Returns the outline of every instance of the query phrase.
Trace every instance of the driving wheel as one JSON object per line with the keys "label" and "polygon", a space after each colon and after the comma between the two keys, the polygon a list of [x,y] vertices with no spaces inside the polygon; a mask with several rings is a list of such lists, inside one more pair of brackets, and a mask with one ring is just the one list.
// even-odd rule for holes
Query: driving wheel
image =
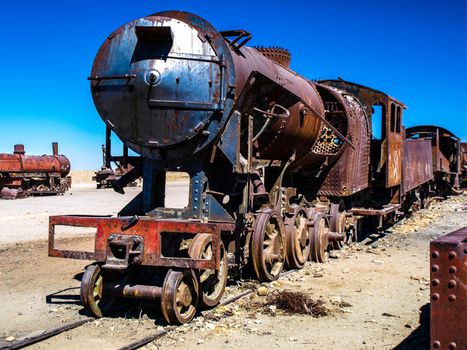
{"label": "driving wheel", "polygon": [[[219,270],[209,269],[201,270],[199,279],[200,283],[200,306],[207,307],[212,307],[218,304],[224,292],[227,283],[228,273],[228,268],[227,253],[221,240],[220,245],[220,265]],[[190,258],[195,259],[211,260],[213,254],[212,247],[212,235],[202,233],[196,235],[189,248],[189,254]]]}
{"label": "driving wheel", "polygon": [[196,273],[190,269],[185,269],[187,270],[179,271],[169,270],[163,282],[161,300],[161,309],[165,319],[170,324],[184,324],[190,322],[194,317],[196,313],[196,309],[198,302],[198,279]]}
{"label": "driving wheel", "polygon": [[269,209],[267,209],[259,213],[254,225],[251,246],[251,255],[253,268],[257,277],[260,282],[264,282],[276,280],[279,276],[283,268],[285,257],[285,231],[283,221],[279,214]]}
{"label": "driving wheel", "polygon": [[308,217],[304,207],[295,204],[291,206],[294,210],[294,214],[286,219],[285,225],[286,229],[286,245],[287,251],[286,258],[287,266],[292,269],[301,269],[305,264],[309,257],[311,247],[310,232],[308,225]]}

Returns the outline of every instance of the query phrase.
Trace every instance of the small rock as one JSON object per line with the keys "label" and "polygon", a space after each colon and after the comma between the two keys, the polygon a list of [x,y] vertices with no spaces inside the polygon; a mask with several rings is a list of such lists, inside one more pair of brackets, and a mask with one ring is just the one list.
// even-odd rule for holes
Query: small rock
{"label": "small rock", "polygon": [[15,337],[11,336],[8,337],[4,339],[8,342],[11,342],[15,340]]}
{"label": "small rock", "polygon": [[257,290],[257,294],[260,296],[266,296],[268,293],[268,288],[263,286],[260,286]]}
{"label": "small rock", "polygon": [[338,296],[332,296],[330,299],[330,301],[332,304],[339,305],[342,303],[342,298]]}
{"label": "small rock", "polygon": [[340,254],[335,251],[331,251],[329,254],[329,258],[336,259],[340,258]]}
{"label": "small rock", "polygon": [[293,337],[289,337],[288,340],[291,341],[297,341],[298,339]]}
{"label": "small rock", "polygon": [[381,260],[371,260],[372,263],[378,264],[382,264],[385,262]]}
{"label": "small rock", "polygon": [[198,346],[199,344],[203,344],[204,342],[204,340],[200,339],[198,339],[197,342]]}
{"label": "small rock", "polygon": [[254,321],[256,324],[262,324],[263,322],[264,321],[258,319]]}
{"label": "small rock", "polygon": [[373,243],[369,246],[374,249],[379,247],[379,244],[376,242]]}

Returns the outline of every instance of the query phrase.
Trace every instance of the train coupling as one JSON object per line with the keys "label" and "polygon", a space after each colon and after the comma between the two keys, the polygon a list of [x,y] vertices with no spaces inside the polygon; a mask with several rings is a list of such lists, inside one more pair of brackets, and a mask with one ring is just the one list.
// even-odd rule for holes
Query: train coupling
{"label": "train coupling", "polygon": [[106,259],[105,263],[102,267],[103,269],[112,270],[126,270],[130,264],[141,264],[143,260],[143,247],[144,241],[141,236],[112,234],[108,238]]}

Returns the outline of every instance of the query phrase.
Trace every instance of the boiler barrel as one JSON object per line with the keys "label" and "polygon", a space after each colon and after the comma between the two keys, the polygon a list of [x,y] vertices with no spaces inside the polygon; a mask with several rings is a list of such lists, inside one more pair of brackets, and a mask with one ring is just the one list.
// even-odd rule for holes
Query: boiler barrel
{"label": "boiler barrel", "polygon": [[50,155],[38,156],[15,154],[0,154],[0,173],[19,173],[23,172],[27,173],[42,172],[59,172],[63,176],[69,175],[70,167],[70,163],[67,157],[60,155],[54,156]]}

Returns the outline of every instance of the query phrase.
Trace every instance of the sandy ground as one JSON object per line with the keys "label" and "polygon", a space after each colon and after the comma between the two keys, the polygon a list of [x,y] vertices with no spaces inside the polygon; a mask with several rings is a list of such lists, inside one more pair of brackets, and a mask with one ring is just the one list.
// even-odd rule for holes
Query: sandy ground
{"label": "sandy ground", "polygon": [[[115,215],[141,191],[141,187],[134,187],[126,188],[124,196],[109,189],[95,189],[95,184],[89,183],[73,184],[71,190],[62,195],[54,196],[33,197],[17,200],[0,200],[0,243],[10,243],[34,240],[47,239],[48,231],[48,219],[50,215],[77,214],[104,215]],[[188,184],[184,182],[170,182],[167,187],[166,202],[168,207],[182,207],[187,204],[188,194]]]}
{"label": "sandy ground", "polygon": [[[401,222],[388,232],[373,235],[363,242],[333,254],[327,264],[309,263],[306,268],[265,286],[271,291],[275,289],[291,289],[306,292],[314,299],[323,299],[329,313],[323,317],[284,314],[279,311],[261,306],[266,297],[255,294],[229,305],[198,316],[193,322],[146,346],[145,349],[184,349],[188,348],[217,349],[222,348],[269,349],[426,349],[428,340],[429,284],[428,241],[467,225],[467,196],[458,196],[417,213],[414,217]],[[116,212],[140,190],[131,188],[124,197],[109,190],[96,190],[87,185],[74,187],[71,193],[60,197],[44,197],[13,201],[0,201],[0,280],[0,346],[6,344],[6,337],[19,338],[34,332],[87,316],[79,302],[79,281],[84,268],[90,262],[47,257],[47,217],[54,214],[71,213],[109,214]],[[97,320],[31,347],[35,349],[81,348],[116,349],[166,326],[157,313],[157,305],[130,303],[117,312],[114,317]],[[174,201],[186,195],[184,184],[170,184],[169,189]],[[259,287],[255,283],[246,281],[242,285],[228,286],[227,295],[234,295],[246,287]],[[78,246],[86,243],[86,237],[73,240]]]}

